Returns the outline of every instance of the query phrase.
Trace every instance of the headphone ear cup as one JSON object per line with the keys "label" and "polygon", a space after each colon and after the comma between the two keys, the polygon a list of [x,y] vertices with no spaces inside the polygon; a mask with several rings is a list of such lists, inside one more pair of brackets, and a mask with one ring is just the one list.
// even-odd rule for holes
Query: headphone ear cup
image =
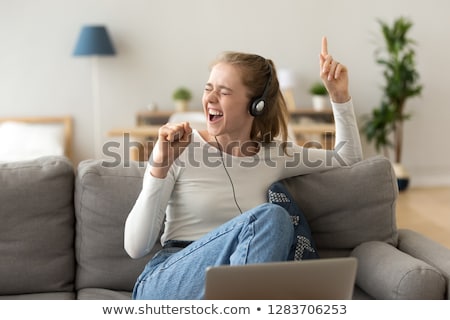
{"label": "headphone ear cup", "polygon": [[250,107],[250,114],[255,117],[260,115],[263,113],[265,105],[265,102],[263,98],[256,98],[252,103]]}
{"label": "headphone ear cup", "polygon": [[259,98],[254,99],[250,105],[250,109],[249,111],[251,115],[255,117],[260,115],[263,113],[265,106],[266,101],[266,97],[268,93],[269,87],[271,83],[272,79],[272,68],[270,64],[271,63],[268,63],[269,71],[269,77],[266,83],[264,88],[263,93]]}

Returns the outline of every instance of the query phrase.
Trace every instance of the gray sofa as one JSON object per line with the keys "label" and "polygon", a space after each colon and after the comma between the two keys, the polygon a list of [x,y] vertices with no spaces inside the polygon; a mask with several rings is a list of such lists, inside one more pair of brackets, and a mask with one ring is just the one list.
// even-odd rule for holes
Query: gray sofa
{"label": "gray sofa", "polygon": [[[147,257],[135,260],[129,258],[123,248],[123,230],[125,220],[140,190],[144,168],[144,163],[133,162],[114,167],[105,166],[101,161],[83,161],[76,169],[64,157],[46,157],[30,161],[0,164],[0,299],[129,299],[135,280],[152,254],[160,248],[159,243]],[[398,192],[395,178],[389,161],[379,156],[365,160],[350,167],[335,169],[323,173],[291,178],[283,181],[307,216],[321,257],[356,256],[359,262],[354,299],[449,299],[450,250],[411,230],[396,230],[395,205]]]}

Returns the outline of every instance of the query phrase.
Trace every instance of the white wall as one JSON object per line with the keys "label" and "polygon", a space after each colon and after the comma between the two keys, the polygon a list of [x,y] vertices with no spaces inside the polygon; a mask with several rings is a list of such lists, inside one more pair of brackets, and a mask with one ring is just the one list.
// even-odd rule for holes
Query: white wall
{"label": "white wall", "polygon": [[[447,16],[450,9],[450,2],[443,0],[416,1],[406,0],[340,0],[305,1],[295,0],[188,0],[14,0],[0,0],[0,116],[72,115],[75,121],[75,156],[77,161],[93,157],[91,74],[90,60],[82,57],[72,57],[72,52],[81,26],[88,23],[105,24],[108,28],[118,52],[118,56],[99,59],[102,118],[101,130],[105,133],[112,128],[134,125],[136,111],[144,109],[151,102],[156,102],[161,109],[172,109],[171,93],[176,86],[185,85],[195,91],[193,105],[199,105],[204,82],[207,78],[209,62],[222,50],[238,50],[254,52],[273,59],[279,67],[286,67],[295,71],[298,81],[295,95],[298,105],[306,106],[310,105],[307,87],[318,78],[318,58],[321,36],[328,35],[330,52],[349,67],[352,93],[358,116],[368,113],[380,101],[381,69],[374,61],[374,51],[381,41],[377,18],[390,21],[403,14],[415,22],[410,35],[418,41],[417,51],[418,67],[424,87],[422,97],[408,101],[408,110],[414,114],[406,126],[403,162],[411,175],[413,185],[450,185],[450,152],[448,134],[450,115],[449,97],[446,78],[450,75],[450,24]],[[374,154],[372,146],[365,146],[366,157]]]}

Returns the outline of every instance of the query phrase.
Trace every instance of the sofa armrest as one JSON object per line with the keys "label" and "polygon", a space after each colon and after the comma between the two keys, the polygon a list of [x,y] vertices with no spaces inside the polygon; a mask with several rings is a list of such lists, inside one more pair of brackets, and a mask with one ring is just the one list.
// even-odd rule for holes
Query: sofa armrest
{"label": "sofa armrest", "polygon": [[446,278],[447,286],[446,299],[450,300],[450,249],[430,239],[423,235],[408,229],[399,229],[399,236],[398,249],[414,257],[423,261],[439,270],[442,275]]}
{"label": "sofa armrest", "polygon": [[393,246],[383,242],[377,241],[372,241],[361,244],[353,250],[351,255],[358,259],[358,269],[356,279],[356,283],[359,287],[372,296],[377,299],[444,299],[446,290],[446,281],[443,275],[434,267],[399,250]]}

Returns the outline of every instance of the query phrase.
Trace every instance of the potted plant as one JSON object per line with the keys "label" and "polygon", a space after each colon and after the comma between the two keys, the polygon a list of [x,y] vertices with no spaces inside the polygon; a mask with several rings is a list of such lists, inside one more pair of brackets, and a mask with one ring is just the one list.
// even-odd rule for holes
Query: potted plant
{"label": "potted plant", "polygon": [[422,86],[418,83],[419,75],[416,69],[415,54],[413,47],[415,44],[414,40],[408,37],[408,33],[413,25],[411,21],[404,17],[400,17],[395,20],[391,26],[384,22],[378,19],[384,39],[384,47],[376,51],[376,62],[384,68],[383,74],[385,82],[382,88],[383,94],[379,106],[373,109],[372,113],[367,118],[363,125],[363,130],[369,142],[373,142],[377,151],[383,150],[385,156],[389,158],[389,148],[393,148],[394,152],[394,169],[396,172],[400,191],[406,189],[409,183],[409,178],[408,174],[401,164],[402,159],[403,133],[403,122],[411,117],[405,111],[406,101],[411,98],[421,94]]}
{"label": "potted plant", "polygon": [[314,110],[319,111],[326,109],[328,105],[328,93],[326,88],[323,84],[322,82],[316,82],[311,85],[309,91],[312,96],[312,102]]}
{"label": "potted plant", "polygon": [[172,97],[175,103],[176,109],[179,112],[184,112],[188,110],[189,101],[191,100],[192,96],[191,91],[188,89],[184,87],[178,87],[173,93]]}

